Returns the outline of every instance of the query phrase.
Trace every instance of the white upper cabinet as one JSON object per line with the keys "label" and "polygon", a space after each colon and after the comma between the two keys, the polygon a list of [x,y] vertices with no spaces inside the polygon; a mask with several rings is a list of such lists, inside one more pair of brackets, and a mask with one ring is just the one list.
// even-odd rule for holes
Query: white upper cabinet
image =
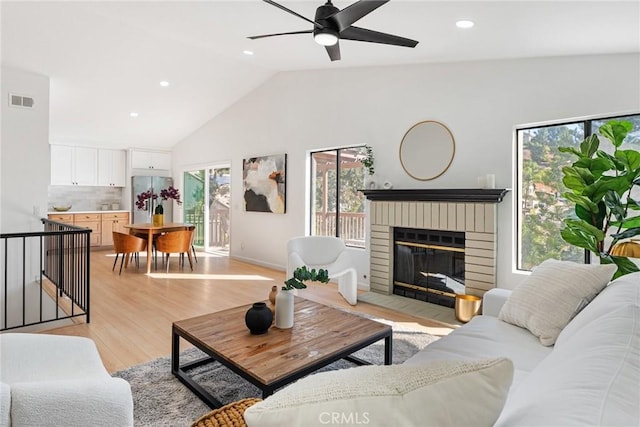
{"label": "white upper cabinet", "polygon": [[123,150],[99,149],[98,152],[98,186],[124,187],[126,179],[126,152]]}
{"label": "white upper cabinet", "polygon": [[54,145],[50,145],[51,161],[51,185],[74,185],[73,170],[73,153],[74,147]]}
{"label": "white upper cabinet", "polygon": [[132,169],[148,169],[171,170],[171,154],[167,152],[146,151],[140,150],[131,150],[131,165]]}
{"label": "white upper cabinet", "polygon": [[93,186],[97,185],[98,153],[97,148],[67,146],[59,145],[51,145],[51,185],[74,185]]}

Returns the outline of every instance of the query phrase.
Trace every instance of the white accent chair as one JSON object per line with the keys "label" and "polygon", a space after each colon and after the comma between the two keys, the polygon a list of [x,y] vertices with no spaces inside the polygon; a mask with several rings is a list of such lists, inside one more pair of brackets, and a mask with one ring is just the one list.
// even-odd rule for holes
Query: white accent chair
{"label": "white accent chair", "polygon": [[350,305],[357,305],[357,273],[350,255],[343,241],[339,238],[328,236],[307,236],[292,238],[288,243],[287,279],[292,277],[295,269],[304,266],[310,269],[327,269],[330,279],[337,279],[339,292]]}
{"label": "white accent chair", "polygon": [[106,371],[94,342],[89,338],[40,334],[6,333],[0,335],[0,427],[30,426],[133,426],[133,400],[129,383],[122,379],[113,377]]}

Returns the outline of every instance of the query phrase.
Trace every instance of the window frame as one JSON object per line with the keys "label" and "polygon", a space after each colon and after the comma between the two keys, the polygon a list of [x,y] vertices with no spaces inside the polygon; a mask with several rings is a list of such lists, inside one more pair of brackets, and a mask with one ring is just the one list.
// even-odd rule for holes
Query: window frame
{"label": "window frame", "polygon": [[[523,147],[520,138],[520,132],[536,129],[580,124],[583,126],[584,138],[590,137],[593,133],[593,122],[613,120],[626,118],[630,116],[640,116],[640,112],[629,112],[604,115],[591,116],[583,118],[552,121],[516,126],[514,130],[515,150],[515,189],[516,193],[514,198],[515,204],[515,214],[514,223],[515,227],[514,244],[514,265],[517,272],[531,272],[521,267],[522,225],[523,222],[522,205],[524,200],[522,192],[523,152]],[[583,261],[586,265],[591,263],[591,252],[585,249]]]}
{"label": "window frame", "polygon": [[[341,184],[340,186],[341,167],[340,169],[342,151],[347,150],[365,148],[366,144],[351,145],[312,150],[308,151],[309,171],[308,178],[308,184],[309,198],[308,205],[309,209],[306,221],[309,236],[315,236],[314,223],[313,217],[315,213],[314,207],[315,201],[314,193],[315,189],[315,170],[313,164],[313,158],[315,154],[321,153],[336,152],[336,201],[336,209],[335,218],[336,224],[334,236],[340,238],[348,248],[356,250],[367,250],[366,228],[365,224],[365,238],[362,246],[357,246],[350,244],[342,238],[340,226],[341,222],[340,213],[341,213],[340,204]],[[363,212],[366,220],[367,213],[366,203],[365,203]],[[362,164],[363,178],[366,173],[366,168]]]}

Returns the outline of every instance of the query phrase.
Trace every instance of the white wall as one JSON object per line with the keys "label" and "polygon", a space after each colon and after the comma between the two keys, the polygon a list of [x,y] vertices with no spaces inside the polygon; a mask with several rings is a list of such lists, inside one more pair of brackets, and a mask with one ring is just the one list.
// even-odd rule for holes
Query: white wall
{"label": "white wall", "polygon": [[[5,233],[39,231],[44,228],[39,219],[46,214],[48,185],[50,180],[49,129],[49,79],[43,76],[3,67],[1,71],[1,93],[0,188],[0,232]],[[22,239],[10,239],[7,252],[7,288],[8,300],[11,304],[8,310],[8,324],[3,326],[10,326],[21,323],[22,308]],[[26,242],[25,279],[28,286],[38,274],[40,267],[39,242],[36,238]],[[34,108],[26,109],[9,107],[9,93],[29,96],[34,98]],[[30,302],[26,302],[28,321],[33,321],[32,313],[38,313],[39,300],[35,299]],[[4,261],[4,241],[0,254]]]}
{"label": "white wall", "polygon": [[[34,207],[44,216],[47,209],[47,194],[50,176],[49,133],[49,78],[24,71],[2,67],[1,84],[2,97],[0,101],[2,118],[0,162],[1,168],[1,182],[0,209],[2,213],[0,228],[3,233],[42,230],[42,224],[37,220],[41,217],[34,214]],[[30,109],[9,107],[9,93],[29,96],[34,98],[34,107]]]}
{"label": "white wall", "polygon": [[[286,262],[286,243],[289,238],[305,234],[306,154],[307,150],[366,143],[373,147],[376,159],[376,178],[378,182],[391,181],[395,188],[465,188],[477,186],[476,176],[495,173],[497,188],[514,187],[514,125],[619,112],[640,111],[640,54],[567,57],[417,65],[390,67],[290,72],[280,73],[177,145],[174,150],[174,173],[179,174],[190,165],[232,159],[232,205],[231,256],[284,269]],[[456,140],[456,155],[450,169],[436,180],[424,182],[414,180],[404,173],[398,158],[398,148],[404,134],[413,124],[423,120],[439,120],[450,128]],[[246,157],[287,152],[287,213],[283,215],[248,212],[243,210],[242,159]],[[513,272],[513,221],[514,201],[512,191],[499,206],[498,267],[498,287],[514,287],[523,276]],[[368,251],[358,251],[359,280],[364,283],[363,274],[368,274]]]}

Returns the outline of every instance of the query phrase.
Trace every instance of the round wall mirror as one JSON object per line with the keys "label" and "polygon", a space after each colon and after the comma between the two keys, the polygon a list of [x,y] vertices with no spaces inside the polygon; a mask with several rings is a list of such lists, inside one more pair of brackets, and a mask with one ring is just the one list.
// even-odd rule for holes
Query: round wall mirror
{"label": "round wall mirror", "polygon": [[401,164],[406,173],[415,179],[423,181],[432,180],[444,174],[452,163],[455,153],[455,142],[452,132],[443,124],[436,121],[423,121],[412,126],[405,134],[400,145],[399,154]]}

